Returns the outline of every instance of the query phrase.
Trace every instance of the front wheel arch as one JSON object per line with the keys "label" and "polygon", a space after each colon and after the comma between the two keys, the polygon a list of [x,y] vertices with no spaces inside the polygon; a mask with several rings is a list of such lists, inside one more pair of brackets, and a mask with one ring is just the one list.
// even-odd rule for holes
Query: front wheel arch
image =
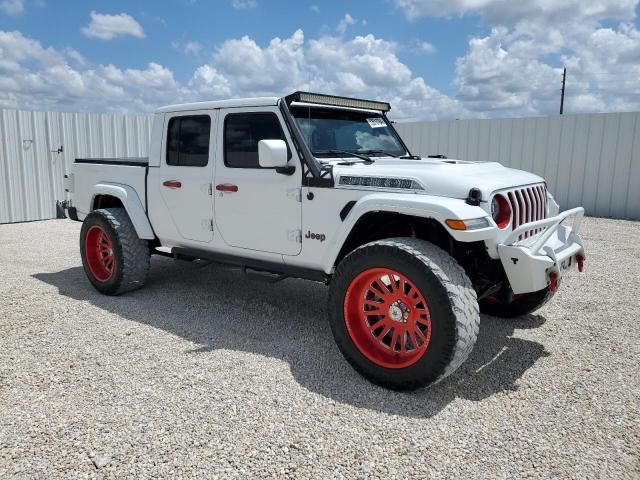
{"label": "front wheel arch", "polygon": [[416,238],[427,241],[438,246],[444,250],[448,250],[453,238],[442,224],[434,218],[428,217],[420,217],[389,211],[374,211],[365,213],[359,217],[349,232],[334,262],[334,268],[349,254],[365,244],[380,240],[392,238]]}

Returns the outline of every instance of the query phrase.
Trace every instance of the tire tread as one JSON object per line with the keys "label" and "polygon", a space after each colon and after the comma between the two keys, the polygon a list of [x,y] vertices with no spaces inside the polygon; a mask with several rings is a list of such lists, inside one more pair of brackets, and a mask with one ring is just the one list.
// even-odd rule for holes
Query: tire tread
{"label": "tire tread", "polygon": [[[402,251],[421,262],[434,274],[444,290],[449,303],[448,307],[452,309],[455,319],[454,333],[450,340],[450,354],[448,358],[442,358],[438,377],[426,383],[424,379],[417,379],[413,382],[399,386],[390,382],[375,380],[380,385],[389,388],[408,390],[420,388],[432,383],[437,383],[452,373],[467,359],[473,348],[479,332],[480,316],[476,293],[469,278],[458,262],[445,251],[428,241],[412,238],[399,237],[376,241],[363,245],[351,252],[338,266],[331,284],[341,284],[348,279],[341,278],[346,275],[350,263],[360,261],[362,256],[378,254],[380,248],[388,249],[389,247]],[[340,292],[331,288],[329,304],[333,304]],[[355,366],[353,361],[347,357],[350,363]]]}
{"label": "tire tread", "polygon": [[427,265],[438,278],[446,290],[454,311],[456,319],[456,338],[452,356],[440,377],[433,383],[437,383],[454,372],[469,356],[477,339],[480,325],[480,313],[476,293],[470,280],[461,266],[451,255],[435,245],[427,241],[413,238],[393,238],[376,242],[377,244],[396,247],[411,254]]}
{"label": "tire tread", "polygon": [[148,242],[139,238],[127,213],[123,208],[105,208],[92,211],[85,221],[93,215],[102,217],[116,233],[113,240],[119,244],[122,257],[119,261],[122,273],[119,281],[114,288],[100,290],[104,293],[112,295],[117,295],[137,289],[143,286],[146,280],[150,264],[150,258]]}

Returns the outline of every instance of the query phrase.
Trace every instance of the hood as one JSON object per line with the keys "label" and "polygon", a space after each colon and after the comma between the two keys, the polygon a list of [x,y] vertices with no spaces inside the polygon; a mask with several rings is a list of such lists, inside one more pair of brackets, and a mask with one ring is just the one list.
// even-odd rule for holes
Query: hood
{"label": "hood", "polygon": [[334,175],[337,187],[340,187],[340,176],[380,177],[408,179],[420,183],[426,194],[463,199],[467,198],[471,188],[478,188],[482,193],[482,200],[487,201],[493,192],[509,188],[545,182],[543,178],[528,172],[505,167],[497,162],[474,162],[451,159],[443,159],[423,158],[414,160],[387,157],[375,159],[375,163],[370,164],[358,163],[351,165],[339,165],[352,159],[345,158],[340,161],[332,161]]}

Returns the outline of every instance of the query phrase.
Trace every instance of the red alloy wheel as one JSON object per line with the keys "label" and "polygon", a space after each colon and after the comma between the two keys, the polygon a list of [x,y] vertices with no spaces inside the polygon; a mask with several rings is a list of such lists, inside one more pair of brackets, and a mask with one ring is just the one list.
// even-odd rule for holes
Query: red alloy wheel
{"label": "red alloy wheel", "polygon": [[426,352],[431,334],[431,318],[427,303],[419,290],[405,275],[388,268],[370,268],[359,274],[349,285],[344,299],[344,318],[351,339],[362,355],[378,366],[395,369],[406,368],[416,363]]}
{"label": "red alloy wheel", "polygon": [[88,267],[94,278],[101,282],[106,282],[111,278],[114,272],[115,264],[115,259],[112,242],[107,233],[101,225],[93,225],[88,229],[85,239],[85,254]]}

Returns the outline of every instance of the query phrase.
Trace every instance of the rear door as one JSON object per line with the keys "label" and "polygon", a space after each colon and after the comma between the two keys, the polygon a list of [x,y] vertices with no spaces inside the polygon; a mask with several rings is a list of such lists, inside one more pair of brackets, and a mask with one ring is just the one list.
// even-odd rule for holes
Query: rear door
{"label": "rear door", "polygon": [[[225,243],[234,247],[287,255],[298,255],[301,249],[301,183],[302,175],[299,160],[276,107],[221,109],[218,125],[218,154],[214,184],[215,192],[215,222]],[[258,142],[264,139],[281,139],[287,142],[290,157],[289,164],[295,166],[295,172],[291,175],[279,173],[274,168],[261,168],[258,163]]]}
{"label": "rear door", "polygon": [[159,179],[156,177],[162,198],[179,235],[184,239],[205,242],[209,242],[213,239],[211,182],[213,175],[215,112],[195,111],[197,112],[182,112],[166,115],[163,149]]}

